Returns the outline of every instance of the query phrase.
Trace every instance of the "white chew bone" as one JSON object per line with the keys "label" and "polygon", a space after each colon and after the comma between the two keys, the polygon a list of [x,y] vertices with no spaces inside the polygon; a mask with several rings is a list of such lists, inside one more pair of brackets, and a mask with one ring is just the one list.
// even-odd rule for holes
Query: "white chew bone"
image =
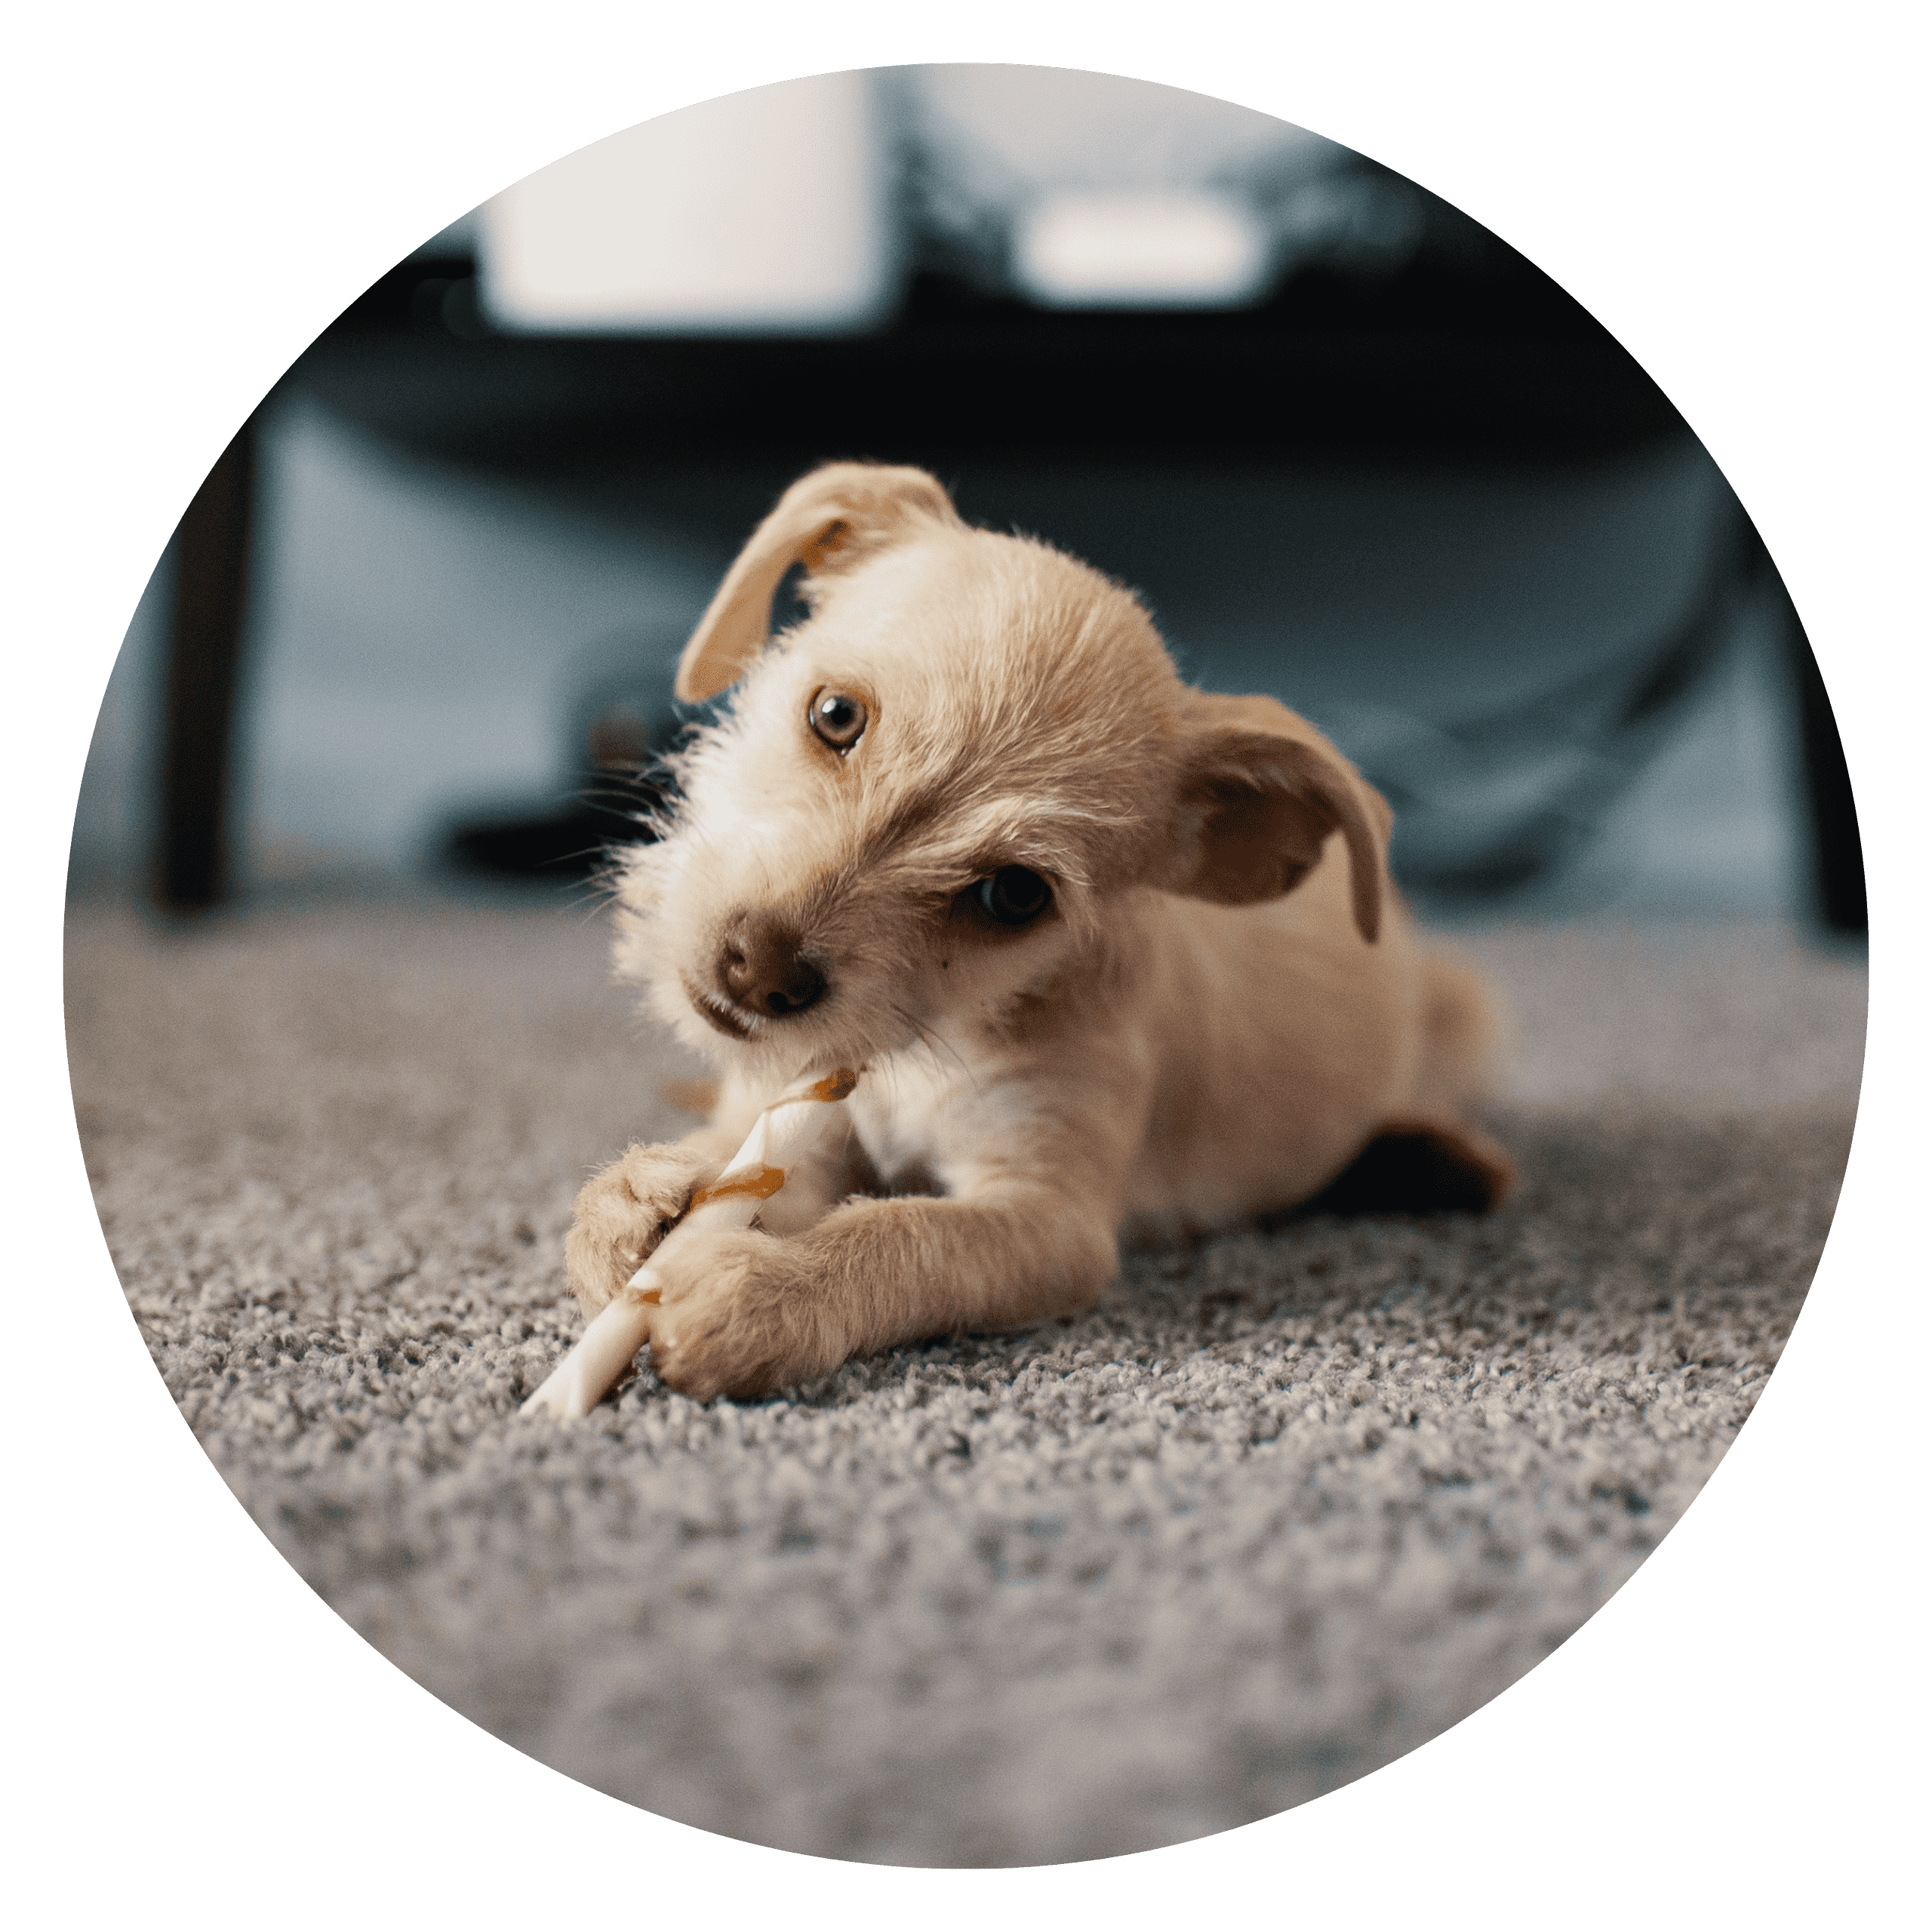
{"label": "white chew bone", "polygon": [[695,1192],[686,1212],[619,1294],[598,1315],[540,1389],[522,1404],[523,1414],[543,1411],[561,1420],[586,1416],[625,1372],[648,1336],[651,1307],[660,1301],[660,1266],[664,1257],[697,1228],[746,1227],[765,1200],[783,1188],[788,1174],[848,1119],[844,1102],[857,1083],[855,1074],[842,1069],[788,1090],[760,1114],[736,1155],[714,1181]]}

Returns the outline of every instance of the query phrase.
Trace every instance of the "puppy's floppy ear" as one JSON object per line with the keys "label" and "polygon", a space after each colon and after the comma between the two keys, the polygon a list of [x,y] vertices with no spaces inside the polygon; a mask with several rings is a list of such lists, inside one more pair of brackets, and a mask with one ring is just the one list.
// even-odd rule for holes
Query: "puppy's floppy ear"
{"label": "puppy's floppy ear", "polygon": [[1161,882],[1169,891],[1225,904],[1246,904],[1276,897],[1292,889],[1317,863],[1327,838],[1340,830],[1349,860],[1354,921],[1364,940],[1373,943],[1379,933],[1383,891],[1383,854],[1393,820],[1386,801],[1318,732],[1278,701],[1263,697],[1229,697],[1189,691],[1183,720],[1184,739],[1176,802],[1177,832],[1171,872]]}
{"label": "puppy's floppy ear", "polygon": [[731,567],[681,655],[674,688],[677,698],[688,702],[709,698],[736,681],[756,658],[768,637],[773,597],[788,571],[801,562],[813,574],[849,565],[891,545],[921,523],[961,526],[945,489],[929,473],[912,468],[854,463],[827,464],[794,482],[761,523]]}

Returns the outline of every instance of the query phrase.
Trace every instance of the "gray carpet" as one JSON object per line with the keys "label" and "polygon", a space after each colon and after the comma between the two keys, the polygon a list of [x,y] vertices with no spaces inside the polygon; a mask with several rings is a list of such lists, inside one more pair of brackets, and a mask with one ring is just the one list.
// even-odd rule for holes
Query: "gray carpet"
{"label": "gray carpet", "polygon": [[1521,1163],[1521,1192],[1492,1219],[1310,1220],[1185,1251],[1138,1254],[1100,1311],[1041,1333],[934,1343],[854,1365],[789,1400],[698,1407],[641,1379],[583,1425],[522,1422],[515,1408],[578,1331],[558,1252],[576,1186],[629,1134],[680,1128],[659,1087],[689,1069],[604,984],[601,928],[566,913],[432,903],[285,909],[184,937],[102,909],[70,921],[69,1031],[82,1136],[108,1241],[154,1361],[211,1457],[287,1559],[379,1651],[478,1724],[583,1782],[679,1820],[781,1847],[891,1863],[992,1865],[1088,1859],[1172,1842],[1253,1820],[1357,1778],[1454,1723],[1545,1657],[1613,1593],[1678,1518],[1748,1416],[1792,1324],[1826,1231],[1847,1145],[1863,1032],[1863,969],[1767,928],[1497,930],[1465,936],[1514,998],[1523,1031],[1516,1088],[1493,1123]]}

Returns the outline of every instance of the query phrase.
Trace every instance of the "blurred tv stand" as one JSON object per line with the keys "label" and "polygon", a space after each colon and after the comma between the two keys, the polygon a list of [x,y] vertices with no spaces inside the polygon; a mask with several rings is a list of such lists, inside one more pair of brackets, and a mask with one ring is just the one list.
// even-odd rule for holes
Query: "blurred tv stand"
{"label": "blurred tv stand", "polygon": [[[411,258],[367,290],[311,346],[278,386],[411,457],[556,485],[613,468],[679,472],[737,530],[763,509],[759,482],[782,453],[784,474],[832,457],[872,457],[937,468],[975,452],[1076,454],[1088,461],[1187,455],[1261,461],[1304,450],[1420,458],[1605,458],[1690,438],[1676,409],[1608,333],[1532,265],[1497,243],[1474,266],[1425,259],[1374,283],[1304,272],[1265,303],[1241,311],[1145,313],[1042,312],[933,272],[915,275],[893,321],[862,337],[511,336],[488,327],[478,302],[475,264],[467,257]],[[223,893],[227,744],[253,500],[251,432],[245,430],[184,516],[177,543],[180,585],[171,650],[158,896],[173,910],[214,904]],[[1823,689],[1794,611],[1788,613],[1794,700],[1802,721],[1821,918],[1836,931],[1863,931],[1863,877],[1848,780]]]}
{"label": "blurred tv stand", "polygon": [[1494,452],[1609,449],[1688,435],[1678,412],[1612,337],[1519,257],[1507,276],[1468,277],[1420,264],[1373,288],[1305,274],[1264,306],[1229,312],[1054,312],[985,295],[937,275],[915,277],[892,324],[864,336],[697,337],[500,335],[481,319],[472,263],[463,258],[408,263],[361,297],[295,365],[288,380],[367,431],[412,451],[466,464],[527,472],[622,455],[785,445],[838,454],[873,451],[917,461],[919,450],[1035,448],[1275,452],[1299,445]]}

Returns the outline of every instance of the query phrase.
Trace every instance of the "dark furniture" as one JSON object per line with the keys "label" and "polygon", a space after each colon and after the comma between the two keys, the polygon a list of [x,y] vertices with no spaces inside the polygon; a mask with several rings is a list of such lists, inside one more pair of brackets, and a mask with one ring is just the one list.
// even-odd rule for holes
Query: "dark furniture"
{"label": "dark furniture", "polygon": [[[734,340],[507,337],[481,321],[472,263],[417,259],[391,273],[352,304],[285,380],[377,438],[450,463],[548,480],[558,488],[601,467],[648,460],[678,472],[679,488],[723,529],[746,529],[767,505],[757,479],[772,463],[734,457],[783,455],[777,474],[832,456],[876,456],[927,464],[943,472],[980,452],[1153,453],[1251,458],[1297,447],[1462,454],[1626,451],[1689,438],[1678,414],[1638,365],[1582,309],[1494,237],[1472,252],[1424,254],[1397,276],[1364,286],[1319,273],[1304,275],[1268,303],[1238,313],[1050,315],[928,275],[915,280],[900,318],[863,338]],[[164,762],[165,798],[157,889],[165,906],[186,912],[217,903],[223,892],[229,743],[251,518],[252,431],[245,427],[182,520]],[[1820,917],[1842,933],[1864,929],[1864,881],[1851,792],[1830,708],[1795,612],[1748,525],[1734,550],[1737,587],[1775,586],[1786,618],[1787,654],[1804,737]]]}

